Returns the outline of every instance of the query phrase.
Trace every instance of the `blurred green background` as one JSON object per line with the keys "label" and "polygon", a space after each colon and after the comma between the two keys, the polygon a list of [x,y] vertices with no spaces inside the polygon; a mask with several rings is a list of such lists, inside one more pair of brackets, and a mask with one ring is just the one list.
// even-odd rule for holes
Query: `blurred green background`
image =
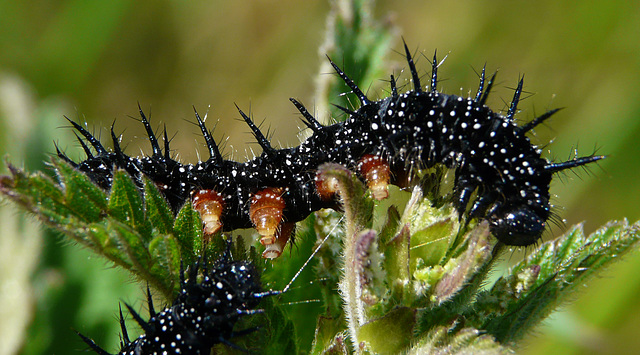
{"label": "blurred green background", "polygon": [[[209,109],[209,127],[219,120],[214,136],[225,143],[225,153],[240,161],[257,148],[233,104],[252,112],[256,120],[271,128],[275,145],[290,146],[298,144],[298,114],[287,98],[294,96],[313,109],[315,81],[322,58],[318,50],[324,39],[325,22],[330,6],[327,0],[302,1],[96,1],[0,1],[0,153],[15,164],[43,170],[43,162],[54,150],[54,141],[73,158],[81,158],[81,152],[62,116],[86,122],[105,137],[113,120],[129,152],[150,151],[141,126],[128,117],[137,115],[137,103],[151,113],[152,125],[159,128],[166,123],[169,134],[176,133],[171,145],[183,162],[196,162],[199,152],[206,153],[193,118],[192,104],[203,114]],[[547,124],[537,129],[535,140],[543,145],[546,156],[563,161],[572,155],[576,147],[582,156],[597,151],[611,156],[587,172],[568,172],[551,185],[557,212],[569,225],[585,220],[587,233],[611,219],[639,220],[640,180],[640,144],[636,137],[640,136],[640,3],[625,1],[441,1],[378,1],[375,15],[384,22],[396,25],[409,45],[430,57],[435,49],[449,56],[440,70],[440,89],[447,93],[465,95],[477,87],[477,71],[486,63],[489,71],[499,69],[497,87],[489,105],[504,110],[519,77],[525,73],[526,99],[521,102],[519,119],[527,120],[549,108],[566,107]],[[41,233],[4,202],[0,207],[0,354],[67,354],[86,348],[71,329],[90,334],[109,350],[117,349],[118,335],[116,316],[120,299],[140,307],[143,297],[138,286],[126,275],[52,233]],[[530,354],[635,353],[640,346],[640,253],[635,253],[583,288],[582,295],[551,317],[517,352]],[[402,54],[389,55],[390,71],[404,68]],[[385,96],[381,82],[371,83],[370,96]],[[428,73],[428,61],[420,56],[418,66]],[[554,227],[544,238],[560,234],[563,228]],[[515,252],[506,258],[520,260],[521,253]],[[399,38],[393,50],[401,50]]]}

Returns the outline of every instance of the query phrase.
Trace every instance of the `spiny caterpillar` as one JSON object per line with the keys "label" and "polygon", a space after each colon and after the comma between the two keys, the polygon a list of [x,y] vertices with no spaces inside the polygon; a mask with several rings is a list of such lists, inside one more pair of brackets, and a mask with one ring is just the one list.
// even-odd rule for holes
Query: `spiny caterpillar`
{"label": "spiny caterpillar", "polygon": [[267,258],[279,257],[296,224],[318,209],[339,207],[332,189],[332,183],[316,176],[318,166],[331,161],[358,172],[376,199],[387,198],[387,184],[402,184],[412,172],[440,164],[456,171],[452,201],[461,216],[488,219],[494,236],[507,245],[524,246],[533,244],[540,238],[551,215],[549,185],[554,173],[600,160],[603,156],[591,155],[560,162],[551,162],[541,157],[541,150],[530,142],[526,134],[559,110],[551,110],[520,127],[514,121],[523,88],[523,80],[519,81],[506,115],[494,112],[485,105],[496,75],[486,80],[483,68],[476,96],[467,98],[436,91],[438,62],[434,54],[429,91],[423,88],[411,55],[405,43],[404,48],[414,88],[406,93],[399,94],[395,78],[391,75],[391,96],[377,101],[371,101],[335,63],[329,60],[338,75],[359,99],[361,106],[355,111],[340,107],[349,117],[343,122],[323,127],[296,99],[290,99],[302,115],[302,121],[313,133],[297,147],[276,149],[247,115],[238,109],[263,150],[261,155],[245,163],[225,160],[197,112],[196,118],[210,153],[209,159],[193,164],[182,164],[172,159],[165,130],[163,151],[142,109],[141,120],[149,137],[153,153],[149,157],[132,158],[122,152],[112,126],[113,152],[108,152],[96,138],[76,122],[69,121],[94,149],[96,154],[79,138],[88,158],[77,164],[58,150],[58,155],[85,173],[103,189],[111,188],[113,169],[125,169],[142,189],[142,175],[155,182],[175,212],[188,201],[200,212],[206,234],[251,227],[256,228],[266,249],[262,255]]}
{"label": "spiny caterpillar", "polygon": [[[181,274],[181,291],[171,306],[158,313],[155,312],[150,291],[147,291],[148,306],[150,319],[146,321],[129,305],[125,303],[127,309],[143,330],[143,334],[133,341],[129,339],[123,316],[120,309],[120,322],[122,334],[120,355],[155,354],[197,354],[208,355],[215,344],[223,343],[232,346],[230,339],[235,336],[241,335],[242,331],[234,333],[233,327],[241,316],[253,314],[261,311],[255,309],[261,299],[265,297],[280,294],[281,291],[262,291],[259,275],[253,263],[246,261],[231,261],[228,252],[213,263],[210,269],[205,265],[202,269],[202,281],[197,281],[200,263],[192,266],[186,279],[184,270]],[[99,355],[111,355],[89,338],[79,333],[77,334]]]}

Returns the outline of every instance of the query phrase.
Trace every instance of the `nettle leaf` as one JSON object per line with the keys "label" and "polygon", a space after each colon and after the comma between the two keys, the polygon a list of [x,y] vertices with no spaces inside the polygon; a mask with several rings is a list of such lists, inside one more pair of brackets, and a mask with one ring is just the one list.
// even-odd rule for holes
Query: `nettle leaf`
{"label": "nettle leaf", "polygon": [[104,215],[108,208],[107,200],[105,192],[97,186],[83,173],[65,163],[53,163],[61,183],[64,187],[65,193],[65,200],[69,208],[76,212],[75,215],[87,222],[94,222],[99,220]]}
{"label": "nettle leaf", "polygon": [[145,194],[144,197],[147,216],[151,222],[152,226],[155,228],[157,233],[162,234],[168,234],[172,232],[175,219],[169,205],[167,204],[165,199],[156,186],[150,179],[143,177]]}
{"label": "nettle leaf", "polygon": [[349,354],[345,343],[346,333],[343,328],[343,320],[334,318],[321,316],[317,319],[315,336],[311,348],[310,354]]}
{"label": "nettle leaf", "polygon": [[261,343],[266,344],[263,348],[257,349],[257,352],[269,354],[294,354],[299,353],[299,347],[295,325],[292,322],[290,317],[285,310],[271,299],[260,303],[267,317],[260,319],[253,320],[256,327],[269,329],[269,333],[265,334],[268,340]]}
{"label": "nettle leaf", "polygon": [[174,234],[182,252],[183,262],[188,265],[196,260],[196,251],[199,251],[202,245],[202,223],[198,212],[194,210],[191,203],[185,203],[176,217],[173,228],[173,234]]}
{"label": "nettle leaf", "polygon": [[512,268],[508,276],[499,279],[491,289],[479,295],[476,313],[468,315],[480,329],[485,329],[503,343],[511,343],[520,339],[578,290],[578,286],[583,285],[586,280],[628,252],[636,248],[640,239],[640,224],[629,225],[627,220],[610,222],[589,236],[585,236],[581,225],[575,226],[562,236],[554,240],[544,243],[525,259]]}
{"label": "nettle leaf", "polygon": [[63,160],[54,157],[52,160],[59,182],[41,173],[30,174],[10,165],[11,176],[0,177],[0,192],[20,205],[46,224],[131,272],[139,279],[156,287],[170,301],[178,290],[173,290],[178,283],[181,260],[196,261],[195,253],[201,249],[201,223],[198,213],[191,208],[191,204],[185,204],[177,219],[173,217],[170,207],[154,185],[146,180],[143,195],[125,171],[114,171],[113,185],[108,194],[93,183],[90,179]]}
{"label": "nettle leaf", "polygon": [[450,354],[510,354],[514,352],[494,340],[490,335],[483,334],[482,331],[472,328],[464,328],[457,331],[453,331],[453,327],[439,326],[431,330],[419,343],[412,347],[408,354],[441,354],[445,355]]}
{"label": "nettle leaf", "polygon": [[140,234],[129,225],[123,223],[118,220],[110,219],[110,225],[107,226],[108,230],[113,231],[112,238],[125,259],[129,261],[139,273],[146,273],[151,264],[149,254],[145,240]]}
{"label": "nettle leaf", "polygon": [[140,237],[140,242],[146,244],[151,240],[151,227],[150,222],[146,217],[143,200],[139,190],[129,175],[124,170],[116,170],[113,175],[113,181],[109,198],[108,211],[110,215],[125,224],[132,227],[137,231]]}
{"label": "nettle leaf", "polygon": [[389,289],[388,296],[389,306],[393,307],[399,304],[406,303],[408,298],[412,298],[412,289],[409,252],[410,248],[410,239],[411,235],[408,225],[405,225],[396,236],[387,243],[387,249],[384,254],[384,269],[386,272],[386,284]]}
{"label": "nettle leaf", "polygon": [[373,349],[375,353],[391,354],[400,353],[412,343],[412,333],[415,326],[417,310],[406,307],[399,307],[392,310],[380,318],[368,322],[362,325],[358,331],[358,339],[364,342]]}
{"label": "nettle leaf", "polygon": [[434,287],[429,300],[437,305],[441,305],[451,299],[462,290],[463,287],[469,287],[471,278],[487,264],[491,257],[491,246],[489,243],[489,232],[488,223],[484,222],[470,232],[465,238],[468,244],[466,251],[457,258],[449,260],[442,268],[442,276],[437,282]]}
{"label": "nettle leaf", "polygon": [[166,293],[176,293],[180,291],[176,288],[180,285],[175,281],[180,279],[180,248],[176,239],[173,235],[162,234],[154,237],[149,246],[149,253],[151,258],[154,262],[149,269],[149,274],[154,276],[159,280],[163,280],[161,289]]}
{"label": "nettle leaf", "polygon": [[0,192],[26,210],[39,215],[44,223],[51,226],[55,225],[68,223],[77,217],[65,204],[64,190],[54,180],[40,172],[30,175],[15,166],[8,164],[9,169],[12,175],[0,177]]}

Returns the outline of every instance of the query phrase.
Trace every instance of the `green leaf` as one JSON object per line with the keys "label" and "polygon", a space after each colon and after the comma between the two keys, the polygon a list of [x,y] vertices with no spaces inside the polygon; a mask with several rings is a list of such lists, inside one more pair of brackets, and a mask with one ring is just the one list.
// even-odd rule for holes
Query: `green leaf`
{"label": "green leaf", "polygon": [[413,342],[412,334],[416,321],[416,310],[408,307],[400,307],[392,310],[382,317],[368,322],[361,327],[358,332],[358,339],[366,343],[369,349],[374,353],[387,354],[396,354],[401,353]]}
{"label": "green leaf", "polygon": [[125,255],[126,255],[125,260],[129,260],[134,267],[136,272],[145,279],[149,279],[147,276],[152,263],[147,247],[147,243],[142,239],[140,234],[130,226],[117,220],[110,220],[110,222],[106,229],[114,232],[113,236],[117,244],[119,250]]}
{"label": "green leaf", "polygon": [[83,173],[74,168],[66,162],[62,161],[54,161],[54,165],[64,187],[66,204],[74,213],[78,217],[87,222],[93,222],[98,221],[103,214],[107,211],[107,197],[103,190],[97,186]]}
{"label": "green leaf", "polygon": [[175,218],[167,201],[152,181],[146,177],[143,177],[144,185],[144,196],[147,216],[158,234],[168,234],[173,232],[173,227]]}
{"label": "green leaf", "polygon": [[401,304],[402,300],[406,300],[407,298],[411,298],[411,286],[410,255],[409,251],[410,247],[410,239],[411,235],[408,225],[405,225],[395,237],[389,241],[385,254],[384,263],[384,269],[386,272],[386,285],[390,288],[388,307],[392,307]]}
{"label": "green leaf", "polygon": [[178,293],[179,282],[177,282],[180,278],[180,264],[181,266],[180,250],[177,241],[172,235],[158,235],[152,240],[149,246],[149,250],[151,257],[156,262],[151,266],[150,273],[159,280],[162,286],[157,288],[171,300],[173,295]]}
{"label": "green leaf", "polygon": [[388,208],[387,213],[387,218],[385,223],[382,227],[379,234],[379,240],[380,244],[384,245],[388,243],[397,236],[398,231],[401,227],[401,217],[396,206],[393,205]]}
{"label": "green leaf", "polygon": [[618,260],[624,254],[637,247],[640,236],[640,227],[638,223],[631,225],[625,220],[620,222],[611,222],[589,236],[585,238],[581,225],[575,227],[559,238],[545,243],[524,260],[517,264],[511,271],[509,276],[499,279],[490,291],[481,294],[478,300],[478,309],[482,311],[479,317],[469,316],[477,322],[483,322],[482,314],[491,313],[490,318],[484,318],[484,323],[479,326],[494,335],[501,343],[510,343],[518,340],[540,322],[575,292],[577,287],[612,262]]}
{"label": "green leaf", "polygon": [[[338,353],[348,354],[344,342],[344,335],[342,331],[342,319],[330,318],[331,317],[320,316],[317,321],[315,335],[311,349],[310,354],[320,354],[331,353],[332,349],[344,349],[344,351],[338,351]],[[342,339],[342,346],[338,345],[339,340]]]}
{"label": "green leaf", "polygon": [[50,224],[67,224],[74,214],[69,207],[65,206],[65,199],[61,190],[53,184],[50,178],[39,173],[37,173],[22,181],[27,184],[24,190],[20,191],[21,195],[21,199],[31,212],[35,213],[43,217],[43,222]]}
{"label": "green leaf", "polygon": [[105,219],[101,221],[90,225],[85,230],[81,225],[77,230],[73,230],[68,233],[70,235],[75,239],[81,238],[85,241],[84,245],[88,245],[96,252],[104,255],[109,259],[122,266],[130,270],[133,268],[133,263],[121,250],[116,231],[112,227],[113,220]]}
{"label": "green leaf", "polygon": [[8,163],[8,166],[12,175],[0,177],[0,192],[4,195],[29,211],[35,214],[45,223],[51,225],[68,223],[71,212],[65,205],[65,201],[64,194],[59,186],[49,177],[40,172],[29,175],[22,170]]}
{"label": "green leaf", "polygon": [[449,260],[443,267],[443,275],[436,283],[431,296],[431,301],[439,305],[451,299],[465,287],[472,285],[469,281],[488,263],[491,257],[491,246],[489,242],[489,230],[488,223],[485,221],[469,232],[465,239],[469,243],[466,251],[458,258]]}
{"label": "green leaf", "polygon": [[[106,193],[91,182],[87,176],[60,159],[52,158],[60,180],[59,184],[41,173],[28,175],[23,171],[11,166],[12,175],[0,177],[0,192],[17,202],[33,213],[45,223],[130,271],[136,276],[157,288],[170,300],[172,296],[173,288],[177,283],[180,260],[180,249],[174,233],[174,218],[167,203],[152,184],[147,184],[145,194],[148,200],[144,200],[139,190],[129,175],[123,171],[115,171],[113,187],[108,199]],[[198,222],[192,222],[193,226],[201,225],[196,211],[194,217]],[[179,230],[185,233],[199,233],[193,228],[190,232],[183,228]],[[193,251],[193,241],[184,248]],[[191,252],[185,260],[195,260]],[[149,210],[149,219],[145,210],[145,205]],[[183,235],[183,240],[190,240]]]}
{"label": "green leaf", "polygon": [[411,251],[412,269],[416,269],[416,264],[419,260],[422,265],[427,266],[434,266],[439,265],[441,261],[445,257],[451,237],[455,236],[457,224],[454,219],[449,218],[444,220],[437,221],[423,229],[418,230],[411,235],[412,240]]}
{"label": "green leaf", "polygon": [[270,330],[267,343],[264,347],[260,349],[260,352],[266,354],[295,354],[299,353],[295,325],[291,321],[288,315],[280,306],[276,305],[273,299],[269,298],[260,303],[268,319],[268,326]]}
{"label": "green leaf", "polygon": [[426,336],[409,351],[408,354],[440,354],[445,355],[452,354],[482,354],[486,355],[495,354],[512,354],[511,350],[501,345],[497,342],[489,335],[484,334],[479,330],[471,328],[464,328],[454,332],[450,327],[440,326],[432,329],[427,336]]}
{"label": "green leaf", "polygon": [[113,181],[108,206],[109,214],[126,225],[131,227],[136,230],[143,239],[141,242],[147,245],[151,239],[151,225],[145,214],[144,205],[140,192],[129,175],[124,170],[116,170],[113,175]]}
{"label": "green leaf", "polygon": [[196,258],[196,251],[199,251],[202,246],[202,223],[198,212],[194,210],[191,203],[185,203],[177,215],[173,228],[174,234],[180,247],[183,262],[188,265],[194,262]]}

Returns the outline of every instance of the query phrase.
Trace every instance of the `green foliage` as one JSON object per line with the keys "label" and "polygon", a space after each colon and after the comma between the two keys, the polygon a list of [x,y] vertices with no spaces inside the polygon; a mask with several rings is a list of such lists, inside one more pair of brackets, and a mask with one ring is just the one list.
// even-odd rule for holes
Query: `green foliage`
{"label": "green foliage", "polygon": [[113,185],[108,195],[90,181],[88,177],[60,159],[52,158],[52,165],[56,169],[58,182],[42,173],[29,174],[10,165],[12,175],[0,177],[0,191],[20,205],[37,216],[47,225],[65,234],[78,243],[85,246],[131,272],[142,281],[151,284],[170,301],[177,290],[181,260],[188,265],[196,260],[202,249],[202,234],[200,217],[192,208],[191,204],[186,204],[174,219],[166,202],[154,185],[145,180],[144,197],[125,171],[115,171],[113,179]]}
{"label": "green foliage", "polygon": [[[243,319],[238,328],[261,327],[253,335],[238,338],[237,344],[252,351],[268,353],[444,353],[505,353],[565,301],[574,298],[580,285],[628,252],[637,248],[640,226],[622,221],[609,223],[587,237],[580,226],[570,228],[567,233],[530,251],[528,256],[491,284],[487,276],[505,248],[491,237],[486,222],[471,221],[470,225],[461,225],[455,211],[435,194],[427,181],[413,191],[406,204],[396,201],[389,207],[374,204],[366,195],[366,190],[352,172],[335,165],[324,165],[320,172],[337,180],[345,214],[324,211],[312,216],[298,226],[296,248],[270,265],[259,259],[254,249],[249,254],[240,237],[233,248],[235,257],[250,258],[264,270],[263,282],[267,288],[283,289],[314,249],[316,242],[331,236],[321,247],[308,268],[296,281],[298,285],[281,297],[268,299],[260,305],[266,313]],[[181,263],[191,264],[203,253],[201,220],[188,202],[175,217],[154,183],[144,179],[143,195],[135,183],[122,171],[115,172],[113,188],[107,194],[65,162],[53,159],[57,180],[40,173],[31,174],[10,165],[11,176],[0,177],[0,192],[48,225],[128,271],[144,284],[150,284],[169,302],[175,293]],[[395,38],[396,29],[373,20],[371,1],[335,1],[333,5],[326,42],[322,50],[349,72],[360,86],[387,75],[384,59]],[[319,107],[349,89],[330,76],[321,76]],[[316,300],[320,302],[288,306],[285,301]],[[214,238],[210,255],[223,246],[220,238]],[[216,350],[220,353],[235,352],[221,344]],[[402,201],[405,193],[397,191],[392,197]],[[321,73],[330,72],[325,63]],[[345,228],[335,226],[343,219]],[[348,100],[340,104],[348,108]]]}
{"label": "green foliage", "polygon": [[471,323],[479,329],[485,329],[503,343],[512,343],[520,339],[536,325],[576,292],[579,285],[623,255],[637,247],[640,228],[640,224],[629,225],[627,220],[610,222],[589,236],[585,236],[581,225],[575,226],[562,236],[543,244],[530,255],[511,269],[508,276],[500,278],[491,289],[480,294],[477,301],[480,306],[470,315]]}

